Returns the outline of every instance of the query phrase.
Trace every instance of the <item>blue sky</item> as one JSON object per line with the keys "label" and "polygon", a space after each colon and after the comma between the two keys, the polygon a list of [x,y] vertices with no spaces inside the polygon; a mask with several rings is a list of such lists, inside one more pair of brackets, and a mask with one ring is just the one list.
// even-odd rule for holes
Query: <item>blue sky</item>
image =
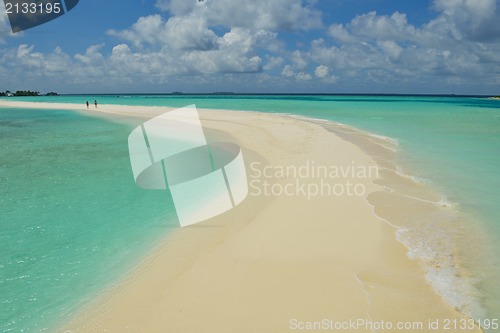
{"label": "blue sky", "polygon": [[177,91],[193,92],[233,91],[249,92],[396,93],[500,94],[500,20],[498,0],[255,0],[248,2],[229,0],[142,0],[126,2],[115,0],[83,0],[70,12],[52,22],[12,35],[3,6],[0,6],[0,91],[24,89],[65,93],[157,93]]}

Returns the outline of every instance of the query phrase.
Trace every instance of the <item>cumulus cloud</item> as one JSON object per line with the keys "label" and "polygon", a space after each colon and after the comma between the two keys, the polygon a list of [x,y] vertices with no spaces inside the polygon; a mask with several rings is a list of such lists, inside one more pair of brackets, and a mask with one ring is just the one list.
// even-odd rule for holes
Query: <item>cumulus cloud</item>
{"label": "cumulus cloud", "polygon": [[130,29],[124,30],[123,31],[109,30],[107,33],[112,36],[120,38],[130,42],[137,47],[141,47],[145,44],[155,45],[159,45],[162,41],[163,30],[165,23],[160,15],[149,15],[151,16],[141,17],[132,25]]}
{"label": "cumulus cloud", "polygon": [[308,60],[303,52],[296,50],[291,53],[291,60],[293,64],[296,69],[303,70],[307,68],[308,66]]}
{"label": "cumulus cloud", "polygon": [[353,19],[349,25],[349,27],[353,35],[386,40],[404,40],[415,34],[415,28],[408,23],[406,14],[396,12],[389,16],[384,15],[380,16],[375,12],[370,12],[370,13],[358,16]]}
{"label": "cumulus cloud", "polygon": [[323,82],[326,83],[333,83],[337,82],[338,78],[334,75],[331,72],[330,68],[324,65],[320,65],[316,67],[314,72],[315,76]]}
{"label": "cumulus cloud", "polygon": [[[224,81],[232,87],[243,83],[252,88],[263,85],[286,91],[291,81],[295,88],[334,83],[351,87],[384,86],[398,87],[418,83],[427,88],[430,84],[444,86],[474,82],[498,87],[500,67],[500,33],[497,0],[433,0],[435,16],[424,24],[414,25],[405,13],[397,11],[388,15],[382,15],[374,11],[359,14],[346,23],[333,22],[327,27],[323,26],[321,15],[315,8],[315,1],[287,0],[257,0],[250,2],[238,2],[230,0],[187,1],[183,0],[156,0],[158,13],[138,18],[128,29],[107,31],[113,40],[107,44],[91,45],[77,54],[67,54],[60,47],[43,53],[33,46],[25,44],[0,51],[0,64],[10,64],[0,69],[3,78],[26,81],[47,78],[77,84],[85,82],[113,87],[136,82],[155,84],[167,82],[180,82],[189,75],[185,80],[211,86],[213,78],[224,76]],[[0,31],[9,25],[5,15],[0,12]],[[293,43],[284,33],[288,36],[301,36]],[[314,36],[309,43],[304,36]],[[302,32],[310,29],[318,29],[308,33]],[[239,73],[252,73],[255,75],[239,75]]]}
{"label": "cumulus cloud", "polygon": [[37,52],[33,45],[20,44],[17,48],[13,48],[1,53],[0,54],[0,64],[9,64],[4,69],[6,76],[2,77],[2,81],[6,81],[6,83],[21,87],[25,86],[34,82],[45,82],[48,80],[60,80],[67,75],[71,74],[74,70],[71,66],[71,57],[64,53],[60,47],[56,47],[53,51],[46,53]]}
{"label": "cumulus cloud", "polygon": [[281,72],[283,76],[287,77],[291,77],[295,76],[295,74],[291,66],[290,65],[286,65]]}
{"label": "cumulus cloud", "polygon": [[312,79],[312,75],[308,73],[303,71],[297,72],[295,70],[291,65],[285,65],[281,73],[284,77],[297,80],[298,81],[308,81]]}
{"label": "cumulus cloud", "polygon": [[495,0],[436,0],[433,7],[440,12],[438,16],[419,27],[410,24],[405,13],[396,12],[390,15],[379,15],[375,12],[358,15],[346,24],[332,24],[328,30],[329,39],[318,38],[312,42],[308,60],[325,65],[341,73],[344,81],[373,82],[381,83],[398,82],[404,83],[419,82],[450,84],[464,83],[463,77],[479,80],[482,76],[491,78],[489,84],[494,84],[496,77],[488,74],[498,71],[497,64],[500,60],[500,44],[492,42],[491,32],[498,28],[499,22]]}
{"label": "cumulus cloud", "polygon": [[384,53],[386,55],[393,61],[396,61],[400,59],[403,52],[403,48],[394,41],[392,40],[384,40],[382,41],[378,41],[377,44],[381,49]]}
{"label": "cumulus cloud", "polygon": [[311,75],[307,73],[301,72],[296,75],[297,80],[306,81],[308,81],[312,79],[312,76]]}
{"label": "cumulus cloud", "polygon": [[309,4],[305,4],[300,0],[263,0],[245,1],[223,0],[212,1],[210,0],[194,1],[178,0],[157,0],[156,5],[160,9],[168,11],[176,16],[183,16],[197,12],[203,12],[210,25],[220,25],[232,27],[237,27],[250,29],[275,31],[282,30],[306,30],[322,27],[321,14],[319,11],[312,8]]}
{"label": "cumulus cloud", "polygon": [[341,43],[350,43],[358,41],[358,39],[346,30],[343,24],[332,24],[329,28],[327,33],[337,41]]}
{"label": "cumulus cloud", "polygon": [[139,79],[143,82],[160,82],[171,76],[188,74],[193,75],[200,75],[222,73],[237,73],[260,72],[262,68],[262,59],[252,51],[256,36],[245,29],[233,29],[217,40],[218,48],[209,51],[197,50],[169,52],[163,48],[147,51],[136,49],[126,43],[115,45],[110,52],[106,52],[104,44],[91,45],[83,52],[71,56],[58,47],[48,53],[39,52],[34,45],[23,44],[16,48],[0,54],[0,63],[9,65],[8,71],[17,75],[11,75],[11,81],[27,82],[35,79],[44,77],[48,79],[59,77],[69,83],[79,84],[100,81],[105,81],[107,85],[115,84],[119,85]]}
{"label": "cumulus cloud", "polygon": [[139,70],[140,74],[153,73],[167,75],[190,74],[228,73],[237,72],[241,73],[248,72],[257,72],[261,70],[261,65],[262,59],[252,50],[258,38],[245,29],[233,29],[222,36],[215,41],[217,46],[207,50],[202,49],[180,50],[173,50],[166,46],[157,50],[141,51],[143,50],[134,51],[126,44],[121,44],[114,47],[109,60],[114,64],[119,64],[128,71]]}
{"label": "cumulus cloud", "polygon": [[108,31],[109,35],[120,38],[129,42],[136,47],[141,48],[146,45],[150,47],[157,48],[168,46],[174,49],[197,50],[207,50],[216,48],[217,44],[217,36],[212,30],[208,29],[206,19],[202,16],[191,15],[186,17],[173,17],[166,21],[161,16],[157,14],[139,18],[137,22],[133,24],[131,28],[121,31],[112,30]]}
{"label": "cumulus cloud", "polygon": [[328,67],[324,65],[319,65],[321,66],[316,67],[315,72],[316,77],[320,78],[324,78],[328,76],[329,72],[329,68]]}
{"label": "cumulus cloud", "polygon": [[[134,78],[154,82],[165,81],[166,77],[178,75],[194,75],[244,73],[257,73],[263,71],[263,59],[259,54],[259,50],[275,51],[279,48],[278,33],[266,28],[292,28],[291,23],[300,18],[309,19],[308,15],[316,19],[316,14],[298,1],[268,3],[266,9],[280,4],[292,10],[286,15],[275,9],[259,19],[261,23],[250,28],[250,23],[234,24],[234,16],[227,14],[228,21],[227,31],[216,35],[212,25],[221,22],[211,18],[220,9],[218,5],[211,8],[197,2],[171,2],[157,3],[160,8],[171,11],[176,14],[166,18],[159,14],[141,17],[126,30],[109,30],[107,34],[121,41],[115,45],[111,45],[111,52],[103,44],[91,45],[85,51],[73,55],[65,54],[60,47],[49,53],[39,53],[34,45],[22,45],[5,53],[1,63],[12,63],[11,70],[22,72],[30,71],[30,77],[51,77],[60,71],[73,82],[95,80],[106,78],[106,83],[110,85],[113,80],[121,84]],[[268,56],[267,69],[279,67],[285,61],[280,56]],[[242,16],[251,15],[262,15],[262,9],[252,6],[242,6]],[[300,78],[308,80],[308,74],[304,73]],[[302,28],[312,25],[306,22]],[[22,75],[18,75],[17,79],[22,80]],[[245,20],[253,20],[247,16]]]}
{"label": "cumulus cloud", "polygon": [[205,18],[193,15],[184,18],[174,17],[168,20],[166,24],[165,35],[165,41],[174,48],[181,49],[209,50],[217,48],[217,35],[212,30],[208,29]]}
{"label": "cumulus cloud", "polygon": [[271,70],[278,67],[282,64],[284,60],[283,58],[278,56],[279,57],[269,57],[268,61],[267,62],[263,67],[264,70]]}
{"label": "cumulus cloud", "polygon": [[498,1],[494,0],[435,0],[434,7],[438,10],[443,12],[443,17],[452,24],[453,24],[469,39],[485,42],[500,39],[500,18],[498,5]]}
{"label": "cumulus cloud", "polygon": [[[53,52],[46,54],[34,51],[34,46],[29,46],[25,44],[21,44],[15,53],[15,57],[17,61],[14,62],[14,59],[10,59],[12,63],[16,63],[20,67],[28,68],[34,73],[38,75],[42,74],[41,70],[45,74],[50,75],[63,73],[68,69],[69,59],[68,55],[65,54],[60,47],[56,47]],[[13,58],[14,54],[13,52],[7,55]]]}
{"label": "cumulus cloud", "polygon": [[156,3],[158,7],[176,14],[167,19],[158,14],[139,18],[129,29],[119,31],[111,30],[107,34],[122,40],[135,49],[130,49],[125,53],[120,54],[120,58],[128,58],[127,63],[152,58],[157,59],[151,63],[146,61],[142,65],[146,67],[152,67],[159,62],[165,63],[159,72],[168,75],[175,74],[218,73],[237,73],[258,72],[262,70],[262,59],[259,55],[259,50],[275,51],[280,43],[277,39],[278,34],[270,30],[262,29],[254,26],[250,29],[241,24],[230,26],[228,31],[220,35],[216,34],[212,27],[214,23],[209,14],[212,9],[208,7],[212,3],[189,2],[189,5],[173,1]]}

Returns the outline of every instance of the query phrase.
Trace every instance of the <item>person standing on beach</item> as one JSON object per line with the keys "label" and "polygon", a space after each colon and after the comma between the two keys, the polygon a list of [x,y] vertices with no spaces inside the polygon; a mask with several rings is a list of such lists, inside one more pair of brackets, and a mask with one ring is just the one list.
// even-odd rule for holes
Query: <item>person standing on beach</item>
{"label": "person standing on beach", "polygon": [[86,101],[86,106],[88,110],[89,108],[89,103],[90,102]]}
{"label": "person standing on beach", "polygon": [[97,101],[98,100],[94,100],[94,103],[96,110],[98,106]]}

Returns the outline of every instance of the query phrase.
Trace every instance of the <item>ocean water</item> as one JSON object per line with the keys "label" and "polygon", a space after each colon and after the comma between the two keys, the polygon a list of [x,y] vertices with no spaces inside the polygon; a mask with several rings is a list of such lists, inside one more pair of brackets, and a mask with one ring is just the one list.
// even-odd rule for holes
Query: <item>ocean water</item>
{"label": "ocean water", "polygon": [[[0,183],[0,212],[12,222],[2,222],[0,247],[5,247],[9,254],[6,266],[2,256],[0,284],[12,283],[12,303],[2,304],[8,310],[7,324],[0,327],[4,330],[24,322],[30,329],[38,329],[44,320],[32,319],[30,310],[43,308],[51,319],[57,321],[61,309],[69,311],[79,304],[73,298],[81,298],[112,280],[107,271],[102,271],[107,259],[116,266],[115,275],[119,274],[119,268],[129,261],[121,251],[127,251],[130,242],[142,243],[154,238],[154,231],[176,220],[158,193],[145,194],[134,185],[127,162],[126,139],[130,127],[62,111],[11,111],[0,109],[2,147],[15,147],[0,151],[0,177],[12,180]],[[27,101],[74,103],[97,100],[101,104],[112,104],[179,107],[194,104],[199,108],[211,108],[282,113],[336,121],[397,140],[400,167],[415,179],[427,183],[442,193],[442,203],[454,207],[469,220],[471,238],[464,237],[457,251],[468,270],[467,280],[474,283],[474,295],[453,295],[449,298],[473,297],[484,307],[483,318],[497,318],[500,313],[500,285],[496,282],[500,265],[500,186],[500,101],[469,97],[365,96],[351,96],[203,95],[140,95],[108,96],[67,96],[22,98]],[[60,280],[50,280],[50,274],[68,269],[67,275],[76,274],[67,283],[82,286],[79,295],[58,301],[52,297],[38,298],[34,304],[30,293],[39,282],[26,282],[24,265],[35,270],[50,266],[38,263],[44,260],[60,265],[42,273],[41,281],[46,280],[60,287]],[[99,251],[89,258],[85,250],[78,250],[64,237],[49,243],[46,235],[64,235],[72,230],[74,239],[82,238],[82,244],[96,240]],[[446,286],[463,277],[430,276],[436,286]],[[53,172],[76,183],[70,187],[64,182],[58,184]],[[91,171],[77,177],[75,172],[89,167]],[[436,236],[447,238],[446,230],[436,230]],[[122,235],[116,233],[119,225],[127,225]],[[113,215],[109,215],[109,202],[115,202]],[[88,279],[97,272],[102,273],[86,286]],[[85,202],[99,195],[93,207]],[[63,265],[57,255],[70,257]],[[64,158],[68,154],[76,159],[70,168],[72,160]],[[107,237],[114,239],[114,244],[106,244]],[[3,243],[3,237],[11,237],[10,243]],[[103,168],[108,171],[96,172],[91,168]],[[55,145],[65,152],[51,151]],[[55,125],[62,119],[68,126]],[[44,247],[56,252],[43,253]],[[137,249],[145,250],[143,244],[137,244]],[[100,191],[91,192],[98,183]],[[66,195],[77,191],[82,195]],[[63,221],[79,221],[69,225]],[[46,121],[32,117],[47,117]],[[18,243],[22,234],[26,240]],[[135,238],[139,229],[142,237]],[[64,289],[57,294],[64,296]],[[92,262],[103,260],[99,265]]]}
{"label": "ocean water", "polygon": [[135,185],[129,164],[127,138],[131,129],[127,126],[80,115],[75,112],[0,108],[0,332],[50,332],[93,295],[114,282],[154,245],[156,240],[177,223],[172,204],[166,192],[142,190]]}

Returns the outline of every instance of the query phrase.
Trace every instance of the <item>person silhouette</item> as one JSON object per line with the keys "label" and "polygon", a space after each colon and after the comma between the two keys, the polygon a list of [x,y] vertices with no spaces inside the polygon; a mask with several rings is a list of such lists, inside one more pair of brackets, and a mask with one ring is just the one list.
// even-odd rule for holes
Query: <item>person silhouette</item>
{"label": "person silhouette", "polygon": [[94,101],[95,108],[99,107],[98,106],[97,100]]}
{"label": "person silhouette", "polygon": [[88,110],[89,108],[89,103],[90,102],[86,101],[86,106]]}

